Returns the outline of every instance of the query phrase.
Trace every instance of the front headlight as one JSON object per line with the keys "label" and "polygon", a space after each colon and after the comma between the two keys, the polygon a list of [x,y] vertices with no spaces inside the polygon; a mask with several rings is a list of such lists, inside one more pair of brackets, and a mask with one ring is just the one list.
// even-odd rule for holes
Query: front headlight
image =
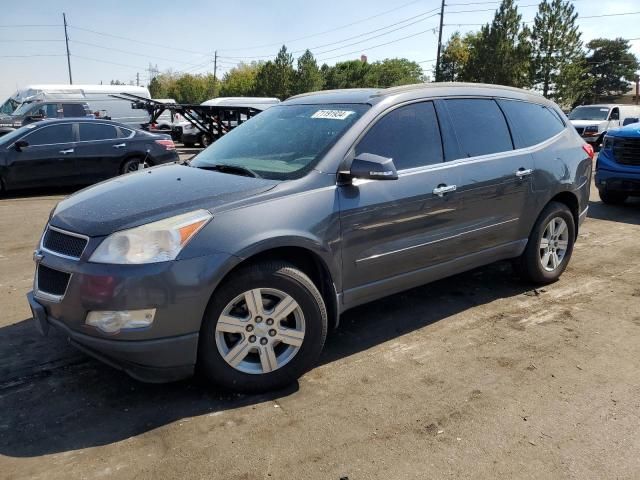
{"label": "front headlight", "polygon": [[154,263],[174,260],[191,238],[211,220],[212,216],[206,209],[192,212],[176,216],[123,231],[113,233],[102,242],[91,256],[89,261],[97,263],[120,264],[139,264]]}

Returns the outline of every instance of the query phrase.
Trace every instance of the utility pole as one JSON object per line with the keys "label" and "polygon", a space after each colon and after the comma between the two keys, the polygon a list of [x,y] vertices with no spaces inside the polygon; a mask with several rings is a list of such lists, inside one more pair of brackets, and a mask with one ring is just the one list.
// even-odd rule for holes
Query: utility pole
{"label": "utility pole", "polygon": [[140,81],[139,72],[137,72],[136,75],[136,86],[140,86]]}
{"label": "utility pole", "polygon": [[73,84],[72,77],[70,59],[69,43],[69,39],[67,30],[67,26],[66,15],[63,11],[63,19],[65,36],[66,50],[68,67],[69,81],[71,85]]}
{"label": "utility pole", "polygon": [[216,78],[217,70],[217,49],[214,53],[214,86],[217,82],[217,76]]}
{"label": "utility pole", "polygon": [[445,0],[442,0],[441,6],[440,17],[439,30],[439,34],[437,52],[435,81],[440,81],[440,60],[441,54],[442,40],[443,20],[444,16]]}

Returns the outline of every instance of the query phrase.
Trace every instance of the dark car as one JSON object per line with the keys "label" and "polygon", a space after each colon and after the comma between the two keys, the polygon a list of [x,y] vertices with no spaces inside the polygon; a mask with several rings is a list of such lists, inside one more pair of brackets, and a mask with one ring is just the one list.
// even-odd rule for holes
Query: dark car
{"label": "dark car", "polygon": [[76,117],[93,117],[87,102],[53,101],[47,101],[45,102],[26,102],[21,105],[10,115],[0,116],[0,136],[4,135],[24,125],[45,119],[65,118]]}
{"label": "dark car", "polygon": [[191,375],[196,365],[210,380],[230,389],[253,391],[277,388],[293,381],[313,365],[322,350],[328,328],[336,326],[341,313],[355,306],[441,278],[504,259],[516,259],[523,279],[539,283],[555,282],[568,265],[580,224],[587,214],[593,153],[555,104],[538,95],[507,87],[466,84],[426,84],[396,88],[328,91],[294,97],[271,108],[228,133],[187,164],[151,169],[88,188],[61,202],[52,213],[34,257],[37,265],[33,292],[28,297],[38,327],[43,333],[52,325],[84,351],[143,380],[172,380]]}
{"label": "dark car", "polygon": [[80,119],[45,120],[24,126],[0,138],[0,190],[41,186],[87,185],[138,169],[139,165],[149,166],[178,161],[173,141],[167,135],[156,135],[140,130],[135,130],[118,123],[104,120]]}

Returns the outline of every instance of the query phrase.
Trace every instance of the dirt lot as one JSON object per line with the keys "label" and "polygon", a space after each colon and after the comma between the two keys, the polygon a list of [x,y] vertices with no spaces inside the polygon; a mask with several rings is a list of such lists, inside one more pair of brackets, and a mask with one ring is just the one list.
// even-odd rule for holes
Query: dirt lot
{"label": "dirt lot", "polygon": [[288,390],[264,396],[223,395],[195,380],[166,385],[144,385],[75,351],[60,337],[41,338],[35,333],[25,298],[33,277],[32,252],[51,208],[66,192],[30,192],[0,200],[0,478],[98,478],[317,479],[512,478],[639,478],[640,464],[640,201],[621,208],[601,205],[595,193],[569,269],[558,283],[537,290],[516,280],[508,263],[498,264],[394,296],[344,314],[341,328],[331,335],[320,364]]}

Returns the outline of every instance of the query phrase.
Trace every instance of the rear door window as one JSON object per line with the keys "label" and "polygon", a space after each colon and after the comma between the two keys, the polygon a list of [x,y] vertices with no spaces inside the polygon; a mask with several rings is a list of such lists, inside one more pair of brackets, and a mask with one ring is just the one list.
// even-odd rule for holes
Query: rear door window
{"label": "rear door window", "polygon": [[118,136],[117,130],[115,126],[105,124],[83,123],[79,123],[79,129],[80,141],[92,141],[116,139]]}
{"label": "rear door window", "polygon": [[421,102],[400,107],[387,114],[372,127],[356,147],[356,155],[363,153],[370,153],[393,159],[395,165],[398,170],[413,168],[443,162],[443,152],[438,122],[435,110],[432,102]]}
{"label": "rear door window", "polygon": [[63,117],[81,117],[86,116],[86,112],[84,106],[80,104],[63,104]]}
{"label": "rear door window", "polygon": [[499,100],[500,105],[503,109],[508,118],[514,134],[514,140],[516,148],[522,148],[531,146],[542,142],[560,133],[565,127],[559,117],[553,112],[544,106],[527,102],[514,100]]}
{"label": "rear door window", "polygon": [[512,150],[513,146],[510,133],[504,116],[494,99],[450,99],[445,101],[459,144],[462,158],[498,153]]}
{"label": "rear door window", "polygon": [[31,133],[24,138],[29,144],[31,146],[32,146],[67,143],[73,142],[73,124],[60,124],[43,127]]}

